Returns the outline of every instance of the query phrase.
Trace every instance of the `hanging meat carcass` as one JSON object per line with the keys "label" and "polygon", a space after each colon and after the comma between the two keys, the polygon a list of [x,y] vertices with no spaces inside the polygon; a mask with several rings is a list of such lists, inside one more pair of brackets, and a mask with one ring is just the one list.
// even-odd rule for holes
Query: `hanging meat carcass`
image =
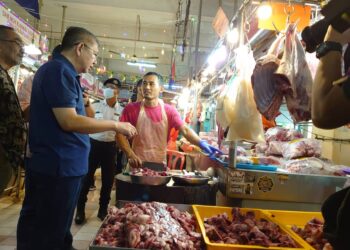
{"label": "hanging meat carcass", "polygon": [[251,79],[254,93],[254,97],[256,104],[257,108],[261,114],[265,116],[269,120],[273,120],[279,113],[279,109],[282,103],[283,97],[282,89],[283,83],[278,83],[276,78],[274,74],[280,64],[280,59],[278,59],[278,55],[280,50],[281,45],[284,41],[284,36],[280,35],[273,43],[268,51],[267,55],[264,56],[257,60]]}
{"label": "hanging meat carcass", "polygon": [[[282,84],[281,88],[282,88],[284,95],[286,99],[287,107],[294,121],[294,122],[307,121],[311,119],[311,100],[312,76],[305,57],[305,53],[301,43],[296,34],[296,24],[289,24],[286,32],[286,36],[283,56],[275,75],[278,84]],[[288,85],[288,89],[284,87]]]}
{"label": "hanging meat carcass", "polygon": [[[254,98],[259,112],[269,120],[273,120],[279,113],[279,109],[282,103],[283,97],[285,97],[288,109],[292,117],[295,122],[306,121],[311,119],[311,100],[312,76],[305,57],[305,53],[300,41],[296,34],[296,24],[289,24],[285,35],[280,35],[274,42],[266,55],[257,60],[257,63],[252,76],[252,84],[254,92]],[[278,58],[281,46],[284,42],[283,56],[280,61]]]}

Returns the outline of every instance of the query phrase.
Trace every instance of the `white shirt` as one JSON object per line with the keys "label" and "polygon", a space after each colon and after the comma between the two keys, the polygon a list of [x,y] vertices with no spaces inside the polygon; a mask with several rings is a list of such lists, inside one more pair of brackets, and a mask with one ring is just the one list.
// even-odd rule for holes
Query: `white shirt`
{"label": "white shirt", "polygon": [[[119,122],[118,121],[123,109],[118,102],[116,104],[114,108],[110,107],[106,102],[106,100],[102,100],[104,101],[97,102],[92,104],[93,109],[94,107],[95,113],[95,119],[102,120],[111,120]],[[91,134],[89,136],[93,139],[104,142],[110,142],[115,141],[115,137],[116,133],[113,131],[105,131],[107,132],[103,132]]]}

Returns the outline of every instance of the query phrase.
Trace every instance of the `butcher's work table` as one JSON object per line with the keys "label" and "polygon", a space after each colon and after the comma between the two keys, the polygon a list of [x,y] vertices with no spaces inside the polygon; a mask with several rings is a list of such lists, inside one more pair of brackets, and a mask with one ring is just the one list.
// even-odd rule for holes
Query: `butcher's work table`
{"label": "butcher's work table", "polygon": [[167,185],[155,186],[144,185],[132,183],[130,176],[119,174],[115,176],[116,184],[116,200],[143,201],[157,201],[166,203],[187,204],[215,205],[216,205],[216,194],[218,190],[218,183],[210,182],[204,185],[190,186],[182,186],[174,185],[171,180]]}
{"label": "butcher's work table", "polygon": [[294,210],[309,211],[320,211],[321,206],[327,197],[333,193],[342,189],[347,180],[347,177],[339,176],[334,176],[287,173],[252,170],[242,170],[220,166],[217,170],[219,178],[219,190],[231,201],[230,205],[244,207],[268,209]]}

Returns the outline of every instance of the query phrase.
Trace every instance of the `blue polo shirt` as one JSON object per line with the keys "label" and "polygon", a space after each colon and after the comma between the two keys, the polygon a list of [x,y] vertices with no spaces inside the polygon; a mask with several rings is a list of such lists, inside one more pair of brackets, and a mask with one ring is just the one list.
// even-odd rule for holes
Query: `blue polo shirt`
{"label": "blue polo shirt", "polygon": [[83,101],[82,90],[79,80],[79,76],[71,63],[63,55],[56,55],[53,60],[48,62],[39,68],[34,78],[31,97],[30,110],[29,143],[32,156],[29,160],[27,168],[31,170],[45,175],[54,176],[78,176],[85,175],[88,170],[88,156],[90,148],[89,136],[85,134],[64,131],[59,125],[52,110],[54,108],[74,108],[79,115],[86,115]]}

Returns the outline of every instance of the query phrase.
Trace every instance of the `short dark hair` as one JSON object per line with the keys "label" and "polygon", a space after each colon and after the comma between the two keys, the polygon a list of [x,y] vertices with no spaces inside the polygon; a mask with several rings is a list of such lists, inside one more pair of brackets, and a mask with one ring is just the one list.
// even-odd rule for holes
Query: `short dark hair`
{"label": "short dark hair", "polygon": [[67,50],[72,48],[78,43],[85,41],[90,38],[91,39],[92,38],[99,46],[99,43],[97,37],[89,31],[81,27],[70,26],[66,31],[63,37],[61,46],[62,50],[62,51]]}
{"label": "short dark hair", "polygon": [[15,30],[11,27],[3,25],[0,25],[0,38],[3,39],[7,37],[8,33],[6,32],[11,31],[15,32]]}
{"label": "short dark hair", "polygon": [[[121,81],[119,79],[115,78],[110,78],[106,80],[103,84],[103,86],[106,86],[108,84],[112,84],[118,87],[119,88],[121,88]],[[118,83],[113,82],[115,81]]]}
{"label": "short dark hair", "polygon": [[136,89],[142,85],[143,79],[142,79],[138,80],[138,81],[136,85]]}
{"label": "short dark hair", "polygon": [[159,74],[155,72],[147,72],[143,77],[147,76],[151,76],[152,75],[157,76],[159,83],[161,86],[163,83],[163,77]]}

